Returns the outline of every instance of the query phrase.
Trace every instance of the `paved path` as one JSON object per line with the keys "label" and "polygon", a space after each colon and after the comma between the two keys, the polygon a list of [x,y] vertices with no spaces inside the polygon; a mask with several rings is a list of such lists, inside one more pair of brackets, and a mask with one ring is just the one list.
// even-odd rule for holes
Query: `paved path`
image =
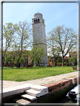
{"label": "paved path", "polygon": [[39,79],[26,81],[19,82],[15,81],[7,81],[3,80],[3,88],[12,87],[13,86],[17,86],[23,84],[29,84],[30,82],[30,84],[43,85],[50,83],[59,81],[65,79],[71,78],[77,76],[78,76],[78,72],[76,71],[77,72],[73,72],[65,74],[57,75],[55,76],[47,77]]}

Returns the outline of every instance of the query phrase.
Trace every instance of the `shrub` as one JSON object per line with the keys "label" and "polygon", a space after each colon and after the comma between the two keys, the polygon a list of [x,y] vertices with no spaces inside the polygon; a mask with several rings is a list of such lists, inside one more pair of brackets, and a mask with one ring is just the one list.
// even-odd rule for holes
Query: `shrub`
{"label": "shrub", "polygon": [[47,67],[52,67],[52,65],[48,65]]}
{"label": "shrub", "polygon": [[10,64],[12,61],[11,57],[9,56],[5,59],[6,63]]}

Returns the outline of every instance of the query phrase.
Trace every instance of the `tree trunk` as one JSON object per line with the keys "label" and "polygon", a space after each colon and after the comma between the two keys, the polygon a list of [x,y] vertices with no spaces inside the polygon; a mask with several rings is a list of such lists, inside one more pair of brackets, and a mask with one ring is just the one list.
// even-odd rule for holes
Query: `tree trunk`
{"label": "tree trunk", "polygon": [[64,56],[62,56],[62,68],[64,65]]}
{"label": "tree trunk", "polygon": [[20,55],[17,62],[17,67],[21,68],[20,67],[20,63],[19,62],[21,55]]}
{"label": "tree trunk", "polygon": [[14,63],[12,61],[11,66],[13,70],[13,67]]}
{"label": "tree trunk", "polygon": [[17,67],[19,67],[20,68],[19,58],[17,62]]}
{"label": "tree trunk", "polygon": [[54,66],[56,66],[56,64],[55,60],[56,60],[54,56]]}
{"label": "tree trunk", "polygon": [[39,61],[37,62],[38,64],[38,66],[40,66]]}

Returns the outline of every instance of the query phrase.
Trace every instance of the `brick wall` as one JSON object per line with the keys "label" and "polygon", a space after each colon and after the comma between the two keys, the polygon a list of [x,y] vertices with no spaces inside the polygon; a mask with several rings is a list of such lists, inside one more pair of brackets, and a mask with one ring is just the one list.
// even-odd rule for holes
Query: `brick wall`
{"label": "brick wall", "polygon": [[59,82],[52,83],[44,85],[44,86],[48,87],[49,93],[53,93],[58,92],[64,89],[72,86],[76,84],[77,84],[77,77],[72,77],[74,78],[71,78],[59,81]]}

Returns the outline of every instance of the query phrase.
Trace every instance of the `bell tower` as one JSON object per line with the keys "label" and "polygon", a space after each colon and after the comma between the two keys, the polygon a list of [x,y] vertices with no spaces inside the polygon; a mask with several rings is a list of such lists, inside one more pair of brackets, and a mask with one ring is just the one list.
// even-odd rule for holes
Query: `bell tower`
{"label": "bell tower", "polygon": [[[33,37],[33,45],[34,47],[37,43],[37,46],[39,44],[43,47],[46,54],[45,55],[42,59],[40,63],[41,66],[47,66],[48,64],[47,50],[46,40],[45,27],[45,20],[43,19],[43,15],[40,13],[36,13],[35,15],[34,13],[34,18],[32,19],[32,23]],[[39,42],[35,42],[38,40],[39,40]]]}

